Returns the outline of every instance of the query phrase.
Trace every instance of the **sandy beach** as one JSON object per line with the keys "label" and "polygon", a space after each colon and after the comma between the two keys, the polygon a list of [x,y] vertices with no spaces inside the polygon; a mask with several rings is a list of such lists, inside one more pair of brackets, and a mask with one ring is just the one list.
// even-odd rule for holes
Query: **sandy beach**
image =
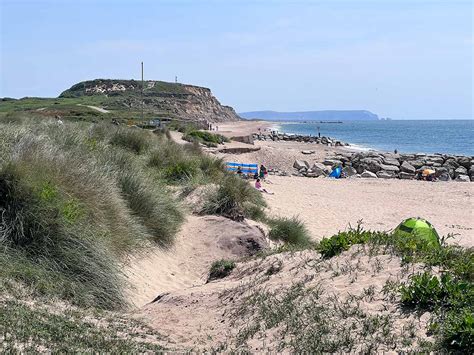
{"label": "sandy beach", "polygon": [[[352,226],[356,226],[358,221],[362,221],[365,228],[379,230],[391,230],[406,218],[416,216],[429,220],[436,228],[441,235],[454,234],[453,241],[465,246],[474,246],[474,183],[440,182],[433,183],[421,181],[390,179],[346,179],[310,178],[291,176],[269,176],[270,182],[263,185],[275,195],[265,195],[270,214],[285,216],[297,215],[306,223],[315,241]],[[314,144],[291,142],[255,141],[255,147],[261,147],[259,151],[242,154],[217,154],[227,161],[264,164],[267,168],[283,170],[289,173],[294,172],[293,164],[296,159],[306,160],[311,163],[341,151],[347,151],[346,147],[331,147]],[[242,122],[228,123],[222,126],[228,136],[255,131],[255,129],[273,126],[270,122]],[[316,151],[311,155],[305,155],[300,152],[309,149]]]}
{"label": "sandy beach", "polygon": [[[323,259],[315,250],[286,253],[277,253],[260,259],[251,257],[256,247],[266,249],[275,243],[268,238],[268,226],[253,221],[235,222],[223,217],[194,215],[188,216],[171,250],[154,249],[146,256],[139,256],[124,268],[130,284],[127,294],[130,303],[137,308],[133,315],[167,336],[165,346],[199,349],[218,348],[244,336],[253,319],[252,311],[247,315],[247,297],[269,290],[277,290],[281,294],[289,291],[292,284],[303,283],[307,289],[316,288],[324,291],[321,301],[325,306],[334,303],[335,310],[356,296],[361,301],[357,306],[365,319],[382,315],[391,319],[391,339],[406,339],[406,329],[412,327],[419,340],[432,340],[426,331],[430,314],[427,312],[421,316],[404,314],[398,306],[385,296],[383,289],[388,282],[406,281],[410,274],[418,270],[416,264],[408,271],[398,256],[381,252],[374,256],[358,245],[330,260]],[[275,194],[264,194],[268,216],[299,216],[309,230],[312,239],[316,241],[361,223],[365,229],[389,231],[408,217],[418,216],[430,220],[441,236],[454,235],[450,242],[467,247],[474,246],[473,184],[454,182],[430,182],[413,180],[352,178],[348,179],[310,178],[291,175],[294,159],[304,159],[312,162],[348,148],[291,142],[257,141],[253,146],[261,149],[249,153],[233,154],[219,152],[222,148],[250,146],[242,143],[232,142],[207,151],[227,161],[265,164],[268,168],[289,172],[288,176],[270,175],[264,187]],[[245,345],[254,351],[277,351],[281,335],[272,328],[245,339]],[[269,122],[238,122],[218,127],[229,137],[248,134],[271,127]],[[223,258],[237,261],[236,266],[230,276],[218,281],[208,281],[209,270],[213,262]],[[351,333],[361,321],[345,315],[332,315],[337,325],[353,322]],[[368,339],[359,339],[356,352],[363,350]],[[315,150],[310,156],[300,153],[307,149]],[[174,132],[173,139],[180,140],[180,133]],[[372,298],[363,298],[367,292],[373,292]],[[390,351],[382,345],[380,349]]]}

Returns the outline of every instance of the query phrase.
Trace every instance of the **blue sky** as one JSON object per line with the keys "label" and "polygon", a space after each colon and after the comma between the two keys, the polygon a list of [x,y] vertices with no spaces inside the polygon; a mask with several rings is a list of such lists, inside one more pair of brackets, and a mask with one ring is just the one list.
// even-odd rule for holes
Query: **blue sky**
{"label": "blue sky", "polygon": [[140,78],[140,62],[145,61],[145,78],[172,81],[176,74],[180,82],[210,87],[220,102],[233,106],[238,112],[267,109],[289,111],[332,109],[366,109],[385,117],[402,118],[472,118],[473,104],[472,77],[473,41],[472,24],[473,10],[471,1],[337,1],[179,1],[135,1],[1,0],[0,97],[55,96],[78,81],[96,78]]}

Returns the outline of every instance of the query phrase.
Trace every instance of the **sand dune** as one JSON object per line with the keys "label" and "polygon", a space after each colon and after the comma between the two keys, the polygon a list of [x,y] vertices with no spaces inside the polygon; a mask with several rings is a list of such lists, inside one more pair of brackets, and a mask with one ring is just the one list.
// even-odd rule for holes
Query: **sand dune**
{"label": "sand dune", "polygon": [[[282,342],[295,337],[289,335],[291,331],[307,332],[312,337],[311,324],[307,324],[306,316],[310,316],[312,308],[327,316],[322,325],[339,328],[341,334],[349,329],[354,341],[352,351],[361,352],[375,339],[378,332],[382,333],[382,327],[373,328],[374,334],[367,335],[360,327],[368,320],[384,317],[390,325],[384,337],[401,349],[415,346],[417,339],[413,337],[404,346],[403,341],[408,337],[407,330],[411,329],[419,339],[427,339],[426,330],[429,313],[418,317],[415,313],[405,314],[383,294],[382,290],[387,281],[400,281],[406,279],[408,270],[403,267],[398,257],[387,254],[369,257],[364,248],[355,247],[331,260],[321,259],[316,251],[276,254],[263,259],[256,259],[240,263],[230,276],[220,280],[189,289],[180,290],[164,296],[159,300],[144,307],[137,315],[153,328],[169,336],[165,346],[172,349],[186,348],[197,350],[246,350],[254,352],[267,351],[281,351]],[[284,295],[291,291],[292,287],[301,287],[308,292],[297,291],[302,298],[295,302],[291,299],[284,301]],[[377,351],[391,350],[382,340],[376,340]],[[267,323],[259,321],[261,316],[270,315],[272,311],[276,312]],[[322,289],[322,294],[316,298],[311,290]],[[346,301],[354,298],[359,300],[349,306]],[[293,311],[299,313],[298,318],[292,318]],[[271,295],[275,290],[278,296],[275,300]],[[311,303],[308,308],[303,308],[307,301]],[[339,336],[336,331],[331,337]],[[286,331],[285,326],[293,327]],[[271,304],[271,309],[264,310]],[[318,324],[315,318],[314,325]]]}
{"label": "sand dune", "polygon": [[147,255],[140,255],[133,257],[125,267],[125,273],[130,284],[128,291],[128,301],[135,306],[142,306],[150,302],[160,294],[201,285],[206,282],[210,266],[215,261],[221,259],[239,259],[253,253],[259,248],[265,247],[267,243],[260,229],[246,222],[238,223],[222,217],[214,216],[189,216],[178,235],[174,246],[168,250],[157,248],[151,249]]}

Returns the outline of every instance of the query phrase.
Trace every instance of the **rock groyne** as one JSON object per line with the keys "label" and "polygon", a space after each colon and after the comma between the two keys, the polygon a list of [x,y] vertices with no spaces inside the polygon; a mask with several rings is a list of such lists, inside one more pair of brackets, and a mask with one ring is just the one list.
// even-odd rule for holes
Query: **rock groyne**
{"label": "rock groyne", "polygon": [[333,138],[324,136],[318,136],[302,135],[290,134],[275,132],[270,133],[262,133],[254,134],[253,137],[254,140],[269,141],[291,141],[296,142],[309,143],[320,144],[330,146],[349,146],[349,144]]}
{"label": "rock groyne", "polygon": [[413,154],[405,154],[385,153],[373,151],[365,152],[340,152],[328,157],[322,161],[310,163],[306,161],[300,160],[295,161],[293,166],[296,170],[295,175],[311,177],[327,176],[335,167],[340,166],[342,169],[342,177],[349,177],[376,178],[391,179],[395,178],[402,179],[414,179],[426,169],[434,171],[433,175],[434,180],[445,181],[453,180],[463,182],[474,181],[474,157],[445,154],[427,154],[423,153]]}

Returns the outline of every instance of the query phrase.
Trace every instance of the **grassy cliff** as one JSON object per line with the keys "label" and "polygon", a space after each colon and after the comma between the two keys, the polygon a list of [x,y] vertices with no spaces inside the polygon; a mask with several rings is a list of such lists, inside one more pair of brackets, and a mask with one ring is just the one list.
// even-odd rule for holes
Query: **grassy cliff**
{"label": "grassy cliff", "polygon": [[221,104],[212,94],[210,89],[191,85],[158,81],[145,81],[143,85],[141,81],[129,80],[97,79],[78,83],[61,93],[58,98],[23,98],[18,100],[6,98],[0,100],[0,116],[14,116],[20,114],[28,113],[47,118],[59,116],[66,119],[93,121],[109,120],[114,119],[137,123],[141,120],[143,108],[143,116],[145,120],[162,117],[185,121],[200,122],[207,122],[234,121],[240,119],[232,108]]}

